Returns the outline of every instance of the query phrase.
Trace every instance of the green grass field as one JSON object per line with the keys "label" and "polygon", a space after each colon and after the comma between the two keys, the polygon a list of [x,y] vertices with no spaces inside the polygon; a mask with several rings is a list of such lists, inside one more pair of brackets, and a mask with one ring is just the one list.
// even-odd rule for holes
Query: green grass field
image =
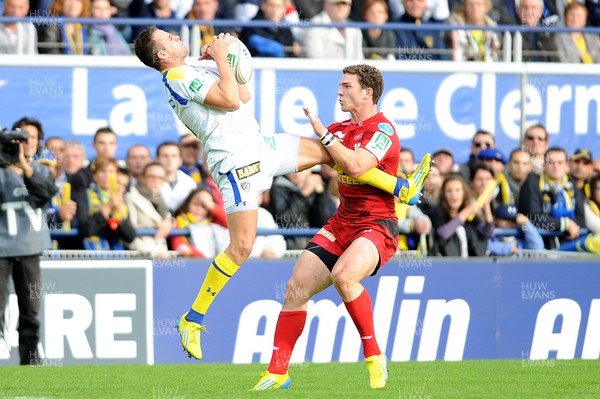
{"label": "green grass field", "polygon": [[551,360],[541,361],[499,361],[426,362],[390,363],[388,386],[383,390],[374,391],[369,389],[366,368],[363,363],[304,364],[291,366],[292,386],[289,390],[265,392],[250,392],[246,391],[258,380],[259,372],[265,369],[265,365],[240,365],[218,364],[139,366],[0,367],[0,397],[89,398],[162,398],[177,399],[208,398],[317,398],[338,399],[371,397],[405,399],[474,398],[600,398],[600,360],[581,360],[565,361]]}

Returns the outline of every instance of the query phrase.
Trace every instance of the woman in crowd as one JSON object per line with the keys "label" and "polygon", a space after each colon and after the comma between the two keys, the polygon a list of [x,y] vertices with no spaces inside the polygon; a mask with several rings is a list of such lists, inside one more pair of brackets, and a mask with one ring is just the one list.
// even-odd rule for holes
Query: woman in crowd
{"label": "woman in crowd", "polygon": [[[38,33],[38,49],[39,53],[56,54],[70,54],[81,55],[88,54],[88,28],[80,23],[56,23],[40,25]],[[56,0],[52,3],[50,11],[55,17],[77,18],[90,17],[90,0]],[[61,21],[57,18],[56,21]]]}
{"label": "woman in crowd", "polygon": [[[593,33],[571,32],[556,33],[556,42],[559,53],[559,58],[560,62],[573,63],[581,63],[588,64],[600,62],[600,51],[598,45],[598,35]],[[575,1],[569,4],[565,9],[565,26],[571,28],[585,28],[587,21],[588,13],[586,5]]]}
{"label": "woman in crowd", "polygon": [[487,240],[494,236],[494,221],[490,206],[491,195],[484,201],[473,201],[467,186],[462,177],[455,175],[449,175],[442,183],[440,204],[432,216],[432,222],[435,233],[433,253],[437,255],[466,257],[471,256],[486,256]]}

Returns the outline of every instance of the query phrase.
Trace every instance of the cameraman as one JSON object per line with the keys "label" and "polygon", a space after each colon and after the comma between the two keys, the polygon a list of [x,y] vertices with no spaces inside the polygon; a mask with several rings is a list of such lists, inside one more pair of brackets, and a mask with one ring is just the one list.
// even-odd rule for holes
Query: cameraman
{"label": "cameraman", "polygon": [[[20,364],[25,365],[38,363],[39,322],[38,317],[39,301],[41,294],[39,257],[42,252],[42,238],[44,221],[41,208],[50,200],[57,190],[52,180],[47,178],[35,165],[31,165],[26,158],[24,147],[28,143],[5,139],[13,134],[0,131],[0,141],[4,150],[0,152],[0,221],[0,310],[5,309],[8,286],[8,279],[12,273],[19,309],[19,321],[18,325]],[[10,158],[10,154],[19,154],[17,159]],[[0,325],[0,332],[5,327]]]}

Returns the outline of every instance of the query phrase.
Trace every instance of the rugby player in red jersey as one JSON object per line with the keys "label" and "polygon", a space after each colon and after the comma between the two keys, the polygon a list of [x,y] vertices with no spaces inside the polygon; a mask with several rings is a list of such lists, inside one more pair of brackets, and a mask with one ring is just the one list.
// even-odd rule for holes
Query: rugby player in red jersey
{"label": "rugby player in red jersey", "polygon": [[[263,373],[253,390],[268,390],[289,388],[291,381],[288,372],[289,360],[295,344],[302,332],[306,321],[307,304],[310,298],[332,285],[340,295],[361,337],[371,388],[383,388],[387,380],[387,360],[376,342],[371,299],[368,292],[361,283],[363,279],[376,273],[394,254],[397,247],[398,223],[395,211],[394,196],[378,189],[358,182],[354,179],[374,167],[393,175],[398,168],[400,144],[392,123],[381,113],[377,112],[377,104],[383,92],[383,79],[379,70],[369,65],[355,65],[344,68],[338,91],[339,102],[342,110],[351,114],[351,119],[324,127],[320,120],[305,109],[314,130],[334,161],[343,171],[338,180],[341,201],[336,213],[314,237],[300,256],[294,268],[291,279],[287,282],[285,301],[276,326],[272,358],[267,371]],[[426,167],[417,168],[417,180],[426,179],[432,158],[427,154]]]}

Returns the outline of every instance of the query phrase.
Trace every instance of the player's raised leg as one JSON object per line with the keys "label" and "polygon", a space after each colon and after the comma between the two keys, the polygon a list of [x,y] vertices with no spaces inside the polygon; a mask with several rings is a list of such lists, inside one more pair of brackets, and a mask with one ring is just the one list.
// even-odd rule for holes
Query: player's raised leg
{"label": "player's raised leg", "polygon": [[242,263],[246,261],[251,252],[256,235],[257,223],[257,210],[247,210],[233,213],[227,215],[227,221],[230,234],[230,244],[223,252],[216,256],[209,268],[203,283],[191,308],[178,320],[177,327],[182,339],[182,345],[189,355],[202,360],[200,336],[201,332],[206,330],[202,324],[205,314],[218,294],[237,271]]}
{"label": "player's raised leg", "polygon": [[266,390],[285,389],[291,387],[291,380],[288,373],[289,364],[292,352],[297,340],[302,333],[305,324],[308,299],[331,285],[329,270],[316,255],[308,251],[303,251],[299,258],[293,271],[292,276],[286,285],[286,295],[284,305],[277,322],[275,333],[272,357],[267,371],[262,373],[259,380],[252,390]]}

